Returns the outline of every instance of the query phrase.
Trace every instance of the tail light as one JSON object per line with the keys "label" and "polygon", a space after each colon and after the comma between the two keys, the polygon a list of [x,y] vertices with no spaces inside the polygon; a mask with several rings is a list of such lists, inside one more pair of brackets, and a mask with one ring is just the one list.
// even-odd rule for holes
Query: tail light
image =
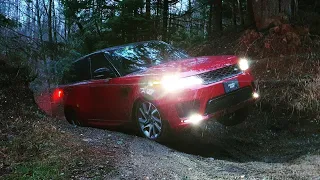
{"label": "tail light", "polygon": [[53,100],[55,101],[59,100],[63,98],[64,93],[62,89],[56,89],[53,94]]}

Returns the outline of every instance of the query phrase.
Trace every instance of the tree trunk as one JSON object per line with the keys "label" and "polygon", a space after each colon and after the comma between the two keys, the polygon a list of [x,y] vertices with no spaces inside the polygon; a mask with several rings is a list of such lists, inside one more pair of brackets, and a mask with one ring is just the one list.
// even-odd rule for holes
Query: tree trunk
{"label": "tree trunk", "polygon": [[146,16],[149,21],[151,14],[151,0],[146,0]]}
{"label": "tree trunk", "polygon": [[52,23],[52,6],[53,0],[49,0],[48,11],[48,39],[50,47],[53,42]]}
{"label": "tree trunk", "polygon": [[152,32],[153,25],[151,21],[150,22],[151,18],[151,0],[146,0],[146,19],[147,21],[145,23],[146,28],[148,29],[145,35],[144,39],[145,39],[149,40],[152,35],[153,31]]}
{"label": "tree trunk", "polygon": [[252,25],[254,22],[254,16],[253,7],[252,0],[247,0],[247,17],[249,25]]}
{"label": "tree trunk", "polygon": [[237,16],[237,15],[236,11],[237,13],[236,8],[236,1],[232,1],[231,3],[232,3],[231,7],[232,9],[232,23],[236,28],[237,24],[237,18],[236,20]]}
{"label": "tree trunk", "polygon": [[168,22],[168,18],[169,4],[168,0],[164,0],[163,7],[163,35],[162,39],[163,41],[167,41],[167,34]]}
{"label": "tree trunk", "polygon": [[212,21],[213,17],[212,19],[213,15],[213,3],[210,3],[209,8],[208,27],[207,28],[208,38],[211,39],[212,35]]}
{"label": "tree trunk", "polygon": [[19,8],[20,4],[20,0],[16,0],[15,3],[15,7],[16,5],[15,10],[15,17],[17,22],[21,21],[20,20],[20,11],[19,10],[20,6]]}
{"label": "tree trunk", "polygon": [[217,32],[221,32],[222,30],[222,0],[215,0],[214,9],[214,31]]}
{"label": "tree trunk", "polygon": [[[49,0],[48,11],[48,33],[49,55],[50,60],[53,60],[53,47],[53,36],[52,19],[52,8],[53,0]],[[48,63],[46,59],[45,61],[45,65],[47,69],[48,80],[47,78],[48,87],[50,90],[51,86],[51,74],[50,67],[48,67]],[[45,7],[45,4],[44,5]]]}
{"label": "tree trunk", "polygon": [[68,30],[67,19],[65,19],[64,22],[64,38],[67,39],[68,37]]}
{"label": "tree trunk", "polygon": [[[298,5],[298,0],[292,0],[291,9],[292,7],[292,16],[295,17],[297,16],[299,8],[298,7],[299,3]],[[317,4],[316,3],[319,1],[316,0],[315,2],[315,6],[315,8]]]}
{"label": "tree trunk", "polygon": [[[205,38],[206,28],[205,30],[206,26],[206,19],[204,18],[202,20],[202,26],[201,30],[202,28],[203,38]],[[202,13],[202,17],[207,17],[206,16],[207,7],[205,6],[204,5]]]}
{"label": "tree trunk", "polygon": [[25,34],[26,35],[32,37],[31,22],[32,11],[31,10],[31,2],[26,2],[27,4],[27,12],[28,16],[27,17],[27,21],[24,32]]}
{"label": "tree trunk", "polygon": [[254,16],[257,29],[260,30],[267,28],[273,24],[277,24],[281,19],[286,18],[283,16],[287,15],[291,15],[292,14],[291,5],[291,0],[255,0],[251,3],[253,4]]}
{"label": "tree trunk", "polygon": [[191,0],[189,0],[188,3],[188,8],[189,18],[188,16],[189,22],[189,31],[191,34],[192,30],[192,24],[193,26],[192,21],[192,4]]}
{"label": "tree trunk", "polygon": [[244,17],[242,7],[242,0],[237,0],[238,2],[238,9],[240,18],[241,26],[243,27],[245,23],[244,21]]}
{"label": "tree trunk", "polygon": [[36,10],[37,22],[39,37],[41,44],[43,41],[43,36],[42,27],[41,20],[40,9],[39,0],[36,0]]}
{"label": "tree trunk", "polygon": [[55,43],[57,43],[57,19],[55,9],[55,3],[53,0],[52,4],[53,18],[53,38]]}
{"label": "tree trunk", "polygon": [[161,34],[161,30],[160,29],[160,33],[159,32],[161,20],[160,21],[160,16],[161,12],[160,14],[161,4],[161,0],[157,0],[156,3],[156,17],[154,23],[154,30],[156,32],[152,35],[154,35],[154,39],[157,39],[158,37],[158,35]]}

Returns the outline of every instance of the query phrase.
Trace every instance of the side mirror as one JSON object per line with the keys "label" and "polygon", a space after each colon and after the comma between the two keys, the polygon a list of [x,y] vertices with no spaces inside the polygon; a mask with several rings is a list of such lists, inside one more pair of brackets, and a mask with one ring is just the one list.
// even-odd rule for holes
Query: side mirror
{"label": "side mirror", "polygon": [[96,79],[112,78],[116,76],[115,75],[112,70],[108,69],[110,68],[103,67],[103,68],[96,69],[93,73],[93,78]]}

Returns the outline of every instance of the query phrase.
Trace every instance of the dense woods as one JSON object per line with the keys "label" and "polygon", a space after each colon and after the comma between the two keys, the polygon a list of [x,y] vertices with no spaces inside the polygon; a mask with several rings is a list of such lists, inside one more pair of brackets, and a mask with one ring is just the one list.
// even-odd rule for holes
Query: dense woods
{"label": "dense woods", "polygon": [[296,0],[274,0],[270,1],[262,0],[253,1],[249,0],[88,0],[84,1],[74,0],[2,0],[0,8],[0,48],[1,56],[9,58],[11,63],[20,66],[27,63],[33,74],[43,74],[49,86],[59,80],[59,76],[52,76],[52,74],[60,74],[69,62],[80,56],[102,48],[132,42],[157,39],[167,41],[181,47],[188,48],[217,39],[222,36],[227,36],[231,32],[241,32],[246,29],[250,28],[263,31],[280,23],[292,21],[297,24],[307,21],[311,24],[310,31],[315,34],[320,33],[316,31],[312,32],[315,26],[319,26],[319,18],[320,4],[315,0],[311,0],[300,2]]}
{"label": "dense woods", "polygon": [[[315,0],[0,0],[0,179],[319,179],[320,149],[320,67],[320,0]],[[117,132],[101,129],[70,126],[66,120],[48,116],[37,107],[41,103],[51,108],[51,94],[47,90],[56,87],[62,78],[62,72],[68,69],[71,62],[82,56],[100,49],[122,44],[147,40],[161,40],[185,49],[193,56],[233,54],[250,59],[250,67],[260,94],[260,99],[253,108],[247,121],[237,126],[226,128],[214,120],[202,126],[195,126],[179,137],[171,144],[162,145],[133,135],[134,133],[122,129]]]}

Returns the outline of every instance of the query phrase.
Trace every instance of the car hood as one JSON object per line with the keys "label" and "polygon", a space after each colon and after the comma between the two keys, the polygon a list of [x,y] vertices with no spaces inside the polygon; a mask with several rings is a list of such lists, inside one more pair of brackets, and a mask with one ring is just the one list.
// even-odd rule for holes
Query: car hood
{"label": "car hood", "polygon": [[174,73],[178,73],[181,77],[185,77],[194,75],[210,71],[221,68],[222,67],[237,63],[238,61],[238,57],[236,56],[205,56],[203,57],[195,57],[186,59],[182,59],[165,63],[155,66],[149,68],[143,71],[136,72],[128,75],[126,76],[156,76],[170,74]]}

